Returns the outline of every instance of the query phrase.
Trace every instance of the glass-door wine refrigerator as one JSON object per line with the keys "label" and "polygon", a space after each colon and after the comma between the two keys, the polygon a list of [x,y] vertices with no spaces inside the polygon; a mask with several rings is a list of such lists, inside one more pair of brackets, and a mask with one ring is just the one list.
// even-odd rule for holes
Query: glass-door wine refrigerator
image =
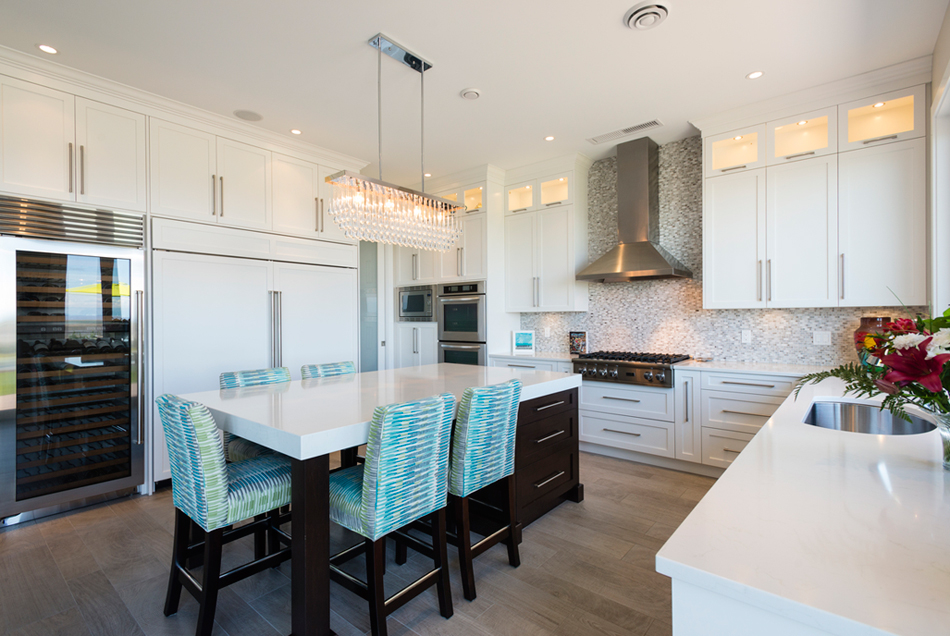
{"label": "glass-door wine refrigerator", "polygon": [[144,262],[143,249],[119,245],[30,238],[19,236],[0,236],[0,518],[12,522],[24,513],[51,512],[130,490],[144,482],[143,380],[142,369]]}

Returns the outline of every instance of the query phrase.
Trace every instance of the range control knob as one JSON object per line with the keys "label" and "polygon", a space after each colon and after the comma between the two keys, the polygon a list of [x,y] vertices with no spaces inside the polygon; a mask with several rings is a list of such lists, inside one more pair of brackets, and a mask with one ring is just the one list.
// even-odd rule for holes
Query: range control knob
{"label": "range control knob", "polygon": [[602,377],[607,377],[608,373],[608,370],[606,366],[605,367],[599,370],[601,378]]}
{"label": "range control knob", "polygon": [[577,371],[576,372],[582,375],[587,375],[588,371],[586,364],[585,366],[581,366],[577,367]]}
{"label": "range control knob", "polygon": [[644,372],[644,379],[650,382],[652,382],[654,378],[654,376],[653,372],[648,370]]}
{"label": "range control knob", "polygon": [[610,377],[616,379],[620,378],[619,377],[619,367],[614,367],[610,372]]}
{"label": "range control knob", "polygon": [[657,371],[655,377],[657,381],[657,382],[664,383],[666,379],[665,376],[665,372],[661,370],[662,371]]}

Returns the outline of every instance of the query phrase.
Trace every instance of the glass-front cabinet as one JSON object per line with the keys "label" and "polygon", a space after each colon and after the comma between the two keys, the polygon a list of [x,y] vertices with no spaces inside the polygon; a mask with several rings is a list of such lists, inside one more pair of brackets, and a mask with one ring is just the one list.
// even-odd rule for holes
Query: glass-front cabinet
{"label": "glass-front cabinet", "polygon": [[535,207],[536,180],[532,181],[513,185],[506,188],[506,213],[515,213],[527,211]]}
{"label": "glass-front cabinet", "polygon": [[463,193],[463,199],[465,206],[465,210],[466,214],[474,213],[483,211],[483,186],[478,186],[465,189]]}
{"label": "glass-front cabinet", "polygon": [[836,128],[837,122],[836,109],[833,107],[767,123],[768,135],[768,165],[776,165],[837,152],[837,139]]}
{"label": "glass-front cabinet", "polygon": [[706,163],[706,177],[752,169],[765,166],[766,162],[766,125],[760,125],[704,138]]}
{"label": "glass-front cabinet", "polygon": [[540,179],[541,207],[548,207],[571,202],[572,197],[571,186],[572,186],[570,173],[559,175],[549,179]]}
{"label": "glass-front cabinet", "polygon": [[925,86],[921,85],[913,88],[878,95],[840,105],[838,109],[839,131],[839,151],[850,150],[924,136],[926,128],[926,97]]}

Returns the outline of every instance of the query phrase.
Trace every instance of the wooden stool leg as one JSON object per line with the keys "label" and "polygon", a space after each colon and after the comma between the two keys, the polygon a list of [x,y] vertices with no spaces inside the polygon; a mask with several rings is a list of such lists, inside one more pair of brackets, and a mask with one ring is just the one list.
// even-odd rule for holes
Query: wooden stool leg
{"label": "wooden stool leg", "polygon": [[[198,543],[203,539],[204,531],[200,526],[189,517],[185,515],[187,519],[188,529],[188,541],[192,544]],[[190,569],[195,569],[202,566],[202,556],[199,552],[189,558],[183,564]]]}
{"label": "wooden stool leg", "polygon": [[[276,530],[272,529],[268,529],[267,533],[268,539],[268,554],[274,554],[281,550],[281,544]],[[275,528],[279,527],[280,509],[276,509],[268,513],[271,525]],[[276,564],[274,568],[278,567]]]}
{"label": "wooden stool leg", "polygon": [[397,537],[394,538],[396,544],[395,555],[395,563],[398,565],[403,565],[407,562],[407,558],[408,554],[407,545]]}
{"label": "wooden stool leg", "polygon": [[[267,555],[267,544],[266,539],[267,533],[266,529],[254,530],[254,556],[255,560],[259,560]],[[254,520],[259,521],[266,518],[265,514],[255,516]]]}
{"label": "wooden stool leg", "polygon": [[180,601],[182,586],[179,574],[179,566],[184,567],[187,559],[187,549],[191,534],[192,521],[186,514],[176,508],[175,513],[175,524],[172,561],[164,609],[164,616],[170,616],[177,613]]}
{"label": "wooden stool leg", "polygon": [[340,450],[341,462],[341,468],[347,468],[357,465],[358,447],[351,448]]}
{"label": "wooden stool leg", "polygon": [[519,545],[520,541],[518,524],[517,520],[516,487],[516,482],[514,474],[507,477],[508,494],[507,501],[509,529],[509,533],[506,541],[510,566],[519,567],[521,563],[520,558]]}
{"label": "wooden stool leg", "polygon": [[385,560],[385,536],[375,541],[367,539],[366,546],[367,587],[371,628],[371,635],[376,636],[387,636],[384,582],[384,573],[382,566]]}
{"label": "wooden stool leg", "polygon": [[476,598],[476,593],[473,568],[473,560],[471,542],[471,530],[468,497],[462,497],[450,496],[453,502],[459,559],[459,565],[463,588],[464,599],[473,602]]}
{"label": "wooden stool leg", "polygon": [[196,636],[211,636],[213,629],[218,592],[220,583],[219,579],[221,568],[223,529],[218,529],[205,534],[204,566],[202,580],[202,590]]}
{"label": "wooden stool leg", "polygon": [[444,618],[451,618],[453,614],[450,580],[448,570],[447,553],[446,518],[445,508],[443,507],[432,515],[431,523],[434,554],[434,567],[439,570],[437,585],[440,613]]}

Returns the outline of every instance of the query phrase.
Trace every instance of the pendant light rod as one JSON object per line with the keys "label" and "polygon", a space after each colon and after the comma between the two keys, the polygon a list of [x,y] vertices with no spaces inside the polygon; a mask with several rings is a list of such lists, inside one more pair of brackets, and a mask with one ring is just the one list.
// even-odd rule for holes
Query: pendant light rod
{"label": "pendant light rod", "polygon": [[424,133],[425,112],[424,105],[424,76],[425,68],[423,67],[420,72],[421,95],[420,99],[421,103],[420,139],[421,175],[421,189],[424,194],[425,192],[425,156]]}
{"label": "pendant light rod", "polygon": [[[382,162],[381,158],[382,154],[382,140],[381,136],[382,120],[382,108],[381,85],[381,64],[382,46],[377,46],[378,50],[377,85],[378,129],[378,171],[379,179],[382,180]],[[379,37],[377,35],[377,43]]]}

